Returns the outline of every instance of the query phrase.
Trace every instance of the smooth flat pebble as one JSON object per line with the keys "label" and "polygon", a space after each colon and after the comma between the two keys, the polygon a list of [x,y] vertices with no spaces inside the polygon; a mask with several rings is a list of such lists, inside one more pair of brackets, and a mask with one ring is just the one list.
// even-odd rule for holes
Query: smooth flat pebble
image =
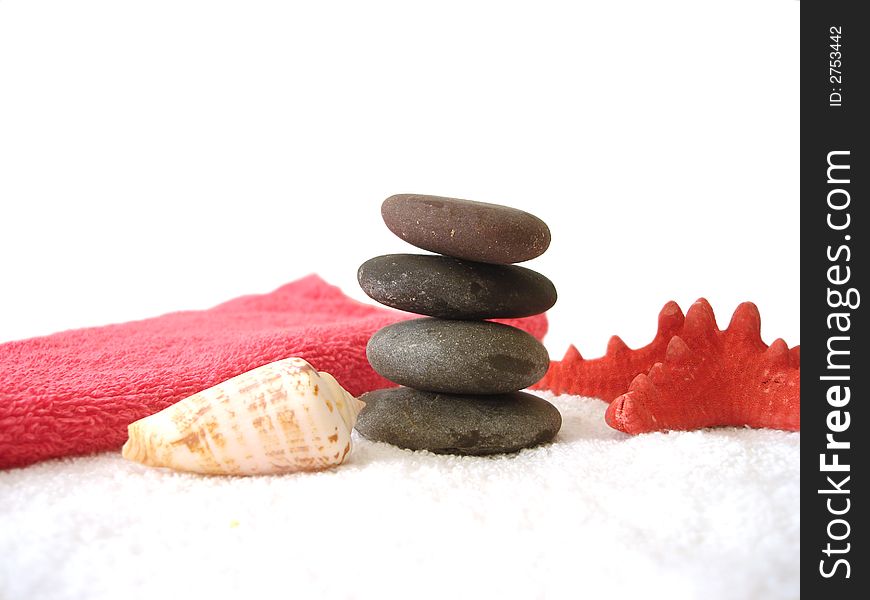
{"label": "smooth flat pebble", "polygon": [[541,379],[549,367],[549,358],[545,347],[528,333],[507,325],[485,321],[446,320],[431,318],[424,318],[398,322],[381,329],[370,338],[367,347],[367,357],[371,365],[379,374],[398,384],[422,390],[461,394],[496,394],[514,391],[525,388]]}
{"label": "smooth flat pebble", "polygon": [[521,210],[501,205],[429,195],[402,194],[389,197],[383,202],[381,210],[383,219],[388,228],[400,238],[417,247],[444,255],[475,261],[502,264],[509,264],[527,261],[543,254],[548,248],[551,238],[549,228],[541,219]]}
{"label": "smooth flat pebble", "polygon": [[513,265],[497,265],[463,260],[445,256],[412,254],[391,254],[370,259],[361,265],[358,271],[358,282],[366,294],[381,304],[413,313],[448,319],[477,319],[526,317],[544,312],[553,306],[557,298],[556,288],[548,278],[530,269]]}
{"label": "smooth flat pebble", "polygon": [[357,431],[369,440],[385,442],[410,450],[426,450],[440,454],[481,455],[510,453],[551,441],[560,430],[562,419],[557,408],[540,397],[524,392],[485,396],[455,395],[421,391],[402,387],[378,390],[364,394],[361,399],[366,404],[356,425]]}

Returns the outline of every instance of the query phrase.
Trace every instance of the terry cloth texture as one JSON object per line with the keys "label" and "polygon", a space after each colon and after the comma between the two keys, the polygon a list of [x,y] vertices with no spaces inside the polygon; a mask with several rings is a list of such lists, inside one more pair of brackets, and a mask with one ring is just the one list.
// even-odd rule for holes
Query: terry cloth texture
{"label": "terry cloth texture", "polygon": [[800,597],[799,433],[735,428],[628,436],[609,428],[603,420],[607,404],[596,399],[562,396],[552,399],[563,415],[563,426],[554,443],[505,457],[454,457],[407,451],[354,436],[354,448],[345,465],[320,473],[241,478],[195,476],[154,469],[123,460],[118,453],[58,460],[0,473],[0,598],[55,600],[151,600],[161,598],[250,598],[505,599],[562,598],[619,599],[780,600]]}
{"label": "terry cloth texture", "polygon": [[[353,395],[392,385],[372,370],[365,357],[365,346],[370,336],[380,327],[415,315],[360,303],[345,296],[339,289],[312,275],[284,286],[269,294],[244,296],[207,310],[179,312],[141,321],[61,332],[53,335],[0,345],[0,469],[26,465],[43,459],[117,449],[127,438],[127,424],[156,412],[188,396],[255,367],[290,356],[303,357],[317,369],[331,373]],[[541,340],[548,326],[545,315],[501,321],[522,328]]]}

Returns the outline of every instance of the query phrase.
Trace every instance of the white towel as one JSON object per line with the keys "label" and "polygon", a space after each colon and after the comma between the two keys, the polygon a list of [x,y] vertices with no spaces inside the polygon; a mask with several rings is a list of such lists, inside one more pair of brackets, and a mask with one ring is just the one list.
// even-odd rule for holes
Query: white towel
{"label": "white towel", "polygon": [[53,461],[0,473],[0,594],[2,600],[227,598],[264,599],[368,598],[414,600],[421,598],[629,598],[780,599],[799,597],[799,433],[734,429],[628,436],[607,428],[603,418],[606,403],[593,399],[562,395],[553,399],[565,421],[555,443],[507,457],[454,457],[407,451],[355,437],[355,448],[346,465],[323,473],[243,478],[203,477],[149,468],[123,460],[118,453]]}

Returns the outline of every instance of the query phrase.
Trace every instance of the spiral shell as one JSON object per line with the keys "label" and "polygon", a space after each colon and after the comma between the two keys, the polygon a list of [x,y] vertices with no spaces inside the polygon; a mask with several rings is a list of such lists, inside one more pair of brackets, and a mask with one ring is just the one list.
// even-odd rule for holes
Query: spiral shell
{"label": "spiral shell", "polygon": [[189,397],[155,414],[128,425],[128,440],[121,451],[125,458],[148,465],[198,473],[235,475],[274,474],[325,469],[342,463],[351,450],[351,433],[363,403],[344,390],[330,374],[318,371],[302,358],[288,358],[256,368]]}

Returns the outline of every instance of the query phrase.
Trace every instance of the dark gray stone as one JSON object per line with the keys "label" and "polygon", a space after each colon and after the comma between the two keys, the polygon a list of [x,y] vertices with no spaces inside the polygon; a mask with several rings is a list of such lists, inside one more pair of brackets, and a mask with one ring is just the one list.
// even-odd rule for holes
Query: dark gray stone
{"label": "dark gray stone", "polygon": [[367,357],[372,367],[384,377],[396,383],[421,390],[461,394],[498,394],[522,389],[540,380],[548,369],[549,359],[546,349],[531,335],[514,327],[485,321],[469,321],[423,318],[395,323],[379,330],[370,339],[367,346]]}
{"label": "dark gray stone", "polygon": [[561,428],[561,415],[553,405],[539,397],[523,392],[485,396],[453,395],[420,391],[408,388],[375,390],[360,397],[367,404],[359,416],[356,428],[363,436],[371,440],[389,443],[406,449],[423,450],[444,454],[481,455],[515,452],[522,449],[551,441]]}
{"label": "dark gray stone", "polygon": [[369,259],[358,269],[358,281],[365,293],[378,302],[405,311],[447,319],[475,319],[523,317],[541,313],[552,307],[557,298],[556,288],[548,278],[527,268],[511,265],[495,265],[435,255],[393,254]]}
{"label": "dark gray stone", "polygon": [[388,228],[405,241],[417,247],[441,254],[474,261],[502,264],[508,264],[526,261],[541,255],[549,246],[551,237],[549,229],[543,221],[533,215],[514,208],[493,204],[436,196],[408,194],[390,196],[382,204],[382,216]]}

